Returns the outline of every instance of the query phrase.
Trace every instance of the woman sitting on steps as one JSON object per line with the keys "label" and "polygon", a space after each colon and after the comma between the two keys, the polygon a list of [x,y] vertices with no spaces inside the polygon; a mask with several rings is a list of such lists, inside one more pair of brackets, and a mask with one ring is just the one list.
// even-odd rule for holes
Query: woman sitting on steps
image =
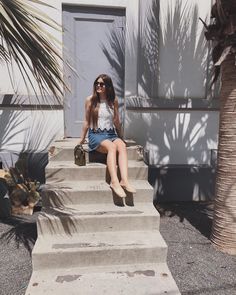
{"label": "woman sitting on steps", "polygon": [[[126,197],[125,191],[132,193],[137,192],[130,184],[128,180],[128,164],[126,144],[122,139],[121,131],[121,127],[119,119],[118,106],[118,100],[116,96],[111,78],[105,74],[100,74],[95,80],[93,86],[93,94],[85,99],[85,118],[83,126],[81,139],[79,144],[83,144],[88,130],[89,130],[88,136],[89,142],[89,151],[93,151],[95,150],[102,153],[107,153],[107,166],[111,178],[110,187],[115,193],[117,195],[122,198]],[[117,175],[116,159],[117,151],[118,153],[118,163],[121,176],[120,182]]]}

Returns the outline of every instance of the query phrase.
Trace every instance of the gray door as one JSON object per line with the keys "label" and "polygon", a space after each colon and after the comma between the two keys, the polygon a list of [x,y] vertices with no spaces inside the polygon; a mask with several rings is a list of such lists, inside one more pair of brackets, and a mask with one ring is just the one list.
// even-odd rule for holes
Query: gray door
{"label": "gray door", "polygon": [[103,8],[91,7],[69,6],[65,5],[63,8],[63,23],[64,35],[63,39],[64,47],[64,58],[71,66],[64,65],[66,81],[70,88],[70,91],[66,91],[65,102],[65,137],[79,137],[81,133],[81,129],[84,118],[84,106],[85,98],[91,94],[94,80],[100,73],[105,73],[111,76],[115,87],[116,93],[119,99],[121,121],[123,121],[124,93],[124,63],[125,9],[119,9]]}

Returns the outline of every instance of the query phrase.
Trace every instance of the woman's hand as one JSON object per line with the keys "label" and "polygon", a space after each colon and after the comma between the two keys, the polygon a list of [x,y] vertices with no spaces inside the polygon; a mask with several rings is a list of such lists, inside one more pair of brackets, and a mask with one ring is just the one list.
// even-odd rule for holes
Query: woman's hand
{"label": "woman's hand", "polygon": [[86,138],[82,139],[78,142],[78,145],[80,145],[84,144],[86,140],[84,139]]}

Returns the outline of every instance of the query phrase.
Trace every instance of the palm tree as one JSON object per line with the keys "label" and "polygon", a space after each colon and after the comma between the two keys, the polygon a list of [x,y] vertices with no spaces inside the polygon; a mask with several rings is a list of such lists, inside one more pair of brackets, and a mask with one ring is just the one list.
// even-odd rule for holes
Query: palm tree
{"label": "palm tree", "polygon": [[40,90],[40,94],[45,100],[48,95],[52,94],[55,98],[61,102],[62,93],[64,84],[62,76],[62,72],[59,63],[61,56],[53,43],[49,41],[55,39],[48,34],[42,25],[45,25],[59,29],[59,26],[46,15],[36,9],[35,4],[45,5],[50,6],[40,0],[0,0],[0,62],[6,62],[10,67],[14,61],[15,62],[21,73],[27,88],[31,87],[38,99],[36,87],[31,80],[32,74]]}
{"label": "palm tree", "polygon": [[205,34],[207,40],[212,40],[214,45],[213,52],[213,61],[215,65],[215,77],[213,82],[215,82],[221,71],[220,113],[219,136],[216,188],[215,206],[212,233],[211,240],[218,249],[229,254],[236,255],[236,112],[236,46],[236,23],[235,19],[236,11],[236,0],[217,0],[212,8],[211,15],[213,22],[210,26],[206,26],[207,30]]}
{"label": "palm tree", "polygon": [[[47,101],[47,96],[52,95],[60,103],[62,102],[64,81],[63,81],[61,68],[59,64],[61,60],[61,56],[56,47],[50,40],[54,40],[53,36],[50,36],[43,27],[46,25],[57,29],[61,28],[46,15],[36,9],[35,4],[48,5],[40,0],[0,0],[0,62],[7,63],[10,74],[14,74],[14,64],[18,67],[28,90],[28,94],[30,94],[30,88],[33,90],[40,103]],[[23,212],[24,208],[29,208],[28,214],[32,214],[34,205],[38,200],[38,195],[34,182],[27,181],[25,178],[26,176],[22,174],[22,185],[17,181],[14,182],[10,194],[12,205],[12,211],[15,207],[19,212]],[[35,82],[37,83],[39,91],[36,89]],[[36,81],[32,82],[32,76]]]}

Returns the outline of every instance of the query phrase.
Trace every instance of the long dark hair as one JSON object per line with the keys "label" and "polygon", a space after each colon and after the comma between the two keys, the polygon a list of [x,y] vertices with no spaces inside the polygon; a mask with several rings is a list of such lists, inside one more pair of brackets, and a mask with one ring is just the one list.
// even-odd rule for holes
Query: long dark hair
{"label": "long dark hair", "polygon": [[106,94],[107,98],[107,101],[110,107],[112,108],[114,107],[115,93],[115,92],[112,80],[107,74],[100,74],[95,80],[93,84],[93,94],[91,99],[90,114],[90,123],[92,123],[93,127],[97,127],[98,116],[98,112],[100,104],[100,100],[99,93],[97,93],[96,88],[96,83],[100,77],[104,81],[105,85]]}

